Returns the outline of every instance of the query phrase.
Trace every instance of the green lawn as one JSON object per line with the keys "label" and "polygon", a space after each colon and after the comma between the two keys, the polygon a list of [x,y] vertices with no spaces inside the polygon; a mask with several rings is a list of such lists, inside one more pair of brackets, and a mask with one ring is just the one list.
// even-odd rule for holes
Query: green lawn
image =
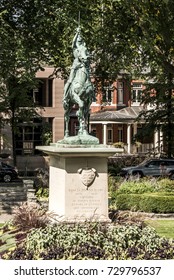
{"label": "green lawn", "polygon": [[168,238],[173,238],[174,240],[174,220],[146,220],[146,224],[148,224],[150,226],[155,228],[157,232],[160,236]]}

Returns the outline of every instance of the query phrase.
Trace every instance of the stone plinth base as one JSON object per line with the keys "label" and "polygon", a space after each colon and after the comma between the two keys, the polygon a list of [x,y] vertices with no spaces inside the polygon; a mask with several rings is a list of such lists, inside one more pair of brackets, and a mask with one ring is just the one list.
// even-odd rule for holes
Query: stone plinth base
{"label": "stone plinth base", "polygon": [[97,220],[103,222],[109,222],[108,213],[108,185],[107,162],[108,157],[118,152],[119,149],[102,147],[95,148],[89,147],[60,147],[56,145],[37,147],[37,149],[41,150],[50,156],[50,171],[49,194],[49,211],[52,211],[57,214],[57,220],[72,222],[90,220]]}

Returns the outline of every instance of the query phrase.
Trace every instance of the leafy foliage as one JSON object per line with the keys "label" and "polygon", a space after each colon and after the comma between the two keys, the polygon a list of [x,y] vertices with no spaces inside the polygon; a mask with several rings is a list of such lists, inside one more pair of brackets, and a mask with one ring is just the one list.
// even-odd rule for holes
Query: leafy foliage
{"label": "leafy foliage", "polygon": [[150,179],[145,178],[139,179],[131,178],[128,180],[120,181],[119,187],[117,191],[117,194],[125,193],[130,194],[130,193],[134,194],[153,193],[159,192],[160,193],[164,193],[162,192],[174,194],[174,181],[167,178],[158,179],[154,178],[148,178]]}
{"label": "leafy foliage", "polygon": [[173,195],[166,193],[161,193],[163,194],[157,193],[146,193],[142,194],[120,194],[116,196],[115,203],[115,207],[120,210],[124,210],[139,211],[151,213],[174,213],[174,195]]}
{"label": "leafy foliage", "polygon": [[120,186],[118,192],[117,190],[117,194],[122,193],[128,193],[126,194],[135,193],[143,193],[154,192],[155,188],[151,181],[149,180],[132,180],[130,181],[124,181]]}
{"label": "leafy foliage", "polygon": [[162,179],[158,181],[157,180],[158,187],[157,187],[159,192],[161,192],[174,193],[174,184],[173,180],[172,180],[165,178],[166,179]]}
{"label": "leafy foliage", "polygon": [[[172,144],[174,140],[173,128],[174,116],[173,104],[174,72],[173,60],[174,54],[173,44],[174,40],[174,29],[173,25],[174,15],[174,9],[173,0],[157,0],[151,1],[141,0],[113,0],[115,1],[105,0],[87,1],[83,0],[75,1],[75,5],[71,0],[17,0],[11,1],[1,0],[0,6],[0,85],[7,84],[10,78],[14,77],[20,80],[20,84],[25,81],[31,84],[38,69],[43,70],[43,65],[53,65],[55,68],[54,75],[67,77],[72,58],[72,54],[71,45],[74,32],[78,25],[79,11],[80,13],[80,23],[84,37],[92,55],[93,67],[93,76],[95,77],[96,87],[101,83],[112,81],[121,73],[125,78],[129,80],[140,76],[146,80],[146,89],[144,93],[143,101],[145,105],[149,103],[155,104],[155,108],[149,110],[144,110],[140,116],[144,118],[146,125],[143,131],[149,134],[155,131],[163,130],[163,137],[165,141],[165,151],[170,158],[174,153]],[[5,109],[0,105],[1,112]],[[2,87],[1,92],[5,93]]]}
{"label": "leafy foliage", "polygon": [[41,133],[42,143],[44,145],[49,145],[52,141],[52,132],[51,125],[48,123],[44,123],[42,127],[42,135]]}
{"label": "leafy foliage", "polygon": [[174,213],[174,181],[167,178],[157,179],[153,178],[149,179],[145,178],[139,179],[132,178],[127,181],[123,180],[117,181],[116,188],[115,187],[115,183],[110,179],[110,186],[109,190],[110,202],[110,210],[113,216],[114,215],[114,211],[119,210],[127,210],[148,212],[163,213]]}
{"label": "leafy foliage", "polygon": [[35,170],[36,176],[34,180],[34,182],[33,186],[35,190],[36,197],[39,199],[43,198],[48,199],[49,193],[49,170],[40,168],[39,168]]}
{"label": "leafy foliage", "polygon": [[149,227],[141,228],[137,226],[104,227],[97,223],[88,223],[88,222],[84,224],[65,225],[67,224],[51,225],[41,229],[32,230],[27,236],[26,241],[7,256],[8,259],[51,259],[64,259],[79,260],[90,259],[94,260],[105,259],[119,259],[123,260],[130,259],[174,259],[174,246],[173,242],[158,236],[155,230]]}

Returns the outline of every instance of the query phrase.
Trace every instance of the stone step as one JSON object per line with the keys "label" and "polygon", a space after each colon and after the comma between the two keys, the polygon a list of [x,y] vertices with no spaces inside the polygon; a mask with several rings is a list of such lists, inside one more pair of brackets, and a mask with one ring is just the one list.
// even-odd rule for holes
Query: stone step
{"label": "stone step", "polygon": [[9,196],[9,198],[13,196],[17,196],[16,197],[23,195],[26,195],[27,193],[27,191],[23,191],[19,192],[12,192],[6,193],[8,192],[0,193],[0,198],[3,197],[1,198],[6,197],[8,198]]}
{"label": "stone step", "polygon": [[27,189],[26,187],[22,186],[14,186],[16,187],[12,186],[8,187],[10,186],[7,187],[3,186],[4,187],[0,186],[0,192],[9,192],[14,191],[19,192],[19,191]]}
{"label": "stone step", "polygon": [[9,206],[14,205],[17,203],[21,203],[25,201],[27,201],[26,197],[24,197],[19,199],[16,200],[16,199],[9,201],[5,200],[0,203],[0,208],[2,204],[2,206],[7,205],[11,205]]}
{"label": "stone step", "polygon": [[14,182],[6,183],[0,182],[0,188],[10,188],[23,187],[24,185],[24,183],[22,182]]}
{"label": "stone step", "polygon": [[26,201],[27,201],[27,196],[21,196],[19,197],[13,197],[10,199],[7,198],[1,199],[0,204],[0,206],[4,204],[12,204],[17,202]]}
{"label": "stone step", "polygon": [[20,201],[27,200],[27,196],[23,196],[15,197],[16,196],[9,198],[5,197],[0,199],[0,204],[5,202],[9,203],[7,202]]}
{"label": "stone step", "polygon": [[2,189],[2,191],[0,187],[0,194],[4,194],[19,193],[24,193],[28,191],[26,188],[14,189]]}
{"label": "stone step", "polygon": [[0,193],[0,201],[5,200],[11,200],[16,199],[17,201],[19,197],[19,199],[22,197],[27,197],[27,191],[23,192],[15,192],[7,193],[3,192],[5,193]]}
{"label": "stone step", "polygon": [[12,182],[9,184],[0,182],[0,216],[5,215],[13,214],[16,207],[19,207],[23,203],[28,201],[32,202],[36,202],[35,191],[33,188],[33,180],[24,180],[20,182]]}

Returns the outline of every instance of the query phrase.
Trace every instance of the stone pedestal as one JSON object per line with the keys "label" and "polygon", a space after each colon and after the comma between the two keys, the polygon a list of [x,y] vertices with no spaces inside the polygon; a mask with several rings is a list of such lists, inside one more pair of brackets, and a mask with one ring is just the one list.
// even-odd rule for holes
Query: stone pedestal
{"label": "stone pedestal", "polygon": [[108,213],[108,184],[107,161],[108,157],[117,153],[120,149],[105,147],[99,145],[95,147],[88,147],[84,146],[76,147],[68,145],[63,145],[61,146],[56,144],[51,146],[42,146],[37,148],[50,156],[50,171],[49,194],[49,211],[52,211],[58,215],[56,219],[70,222],[90,220],[98,220],[102,222],[109,222]]}

